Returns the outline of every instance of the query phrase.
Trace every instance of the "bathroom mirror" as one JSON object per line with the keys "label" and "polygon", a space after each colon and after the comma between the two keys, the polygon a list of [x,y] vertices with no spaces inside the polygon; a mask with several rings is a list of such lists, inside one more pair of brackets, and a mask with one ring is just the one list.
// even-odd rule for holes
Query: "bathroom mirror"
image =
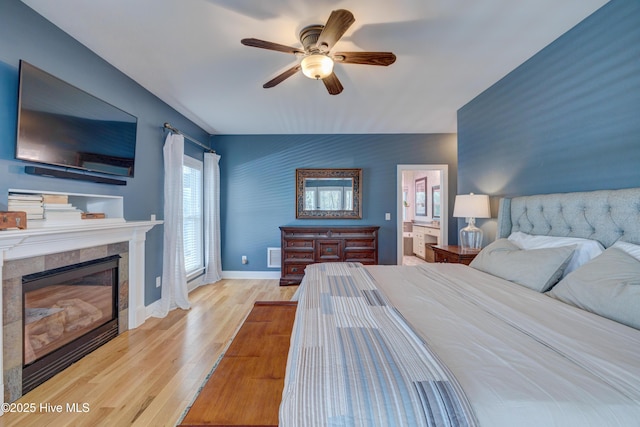
{"label": "bathroom mirror", "polygon": [[415,206],[415,216],[427,216],[427,201],[426,197],[427,179],[428,178],[424,177],[419,179],[415,180],[415,196],[414,200]]}
{"label": "bathroom mirror", "polygon": [[302,219],[306,218],[325,219],[362,219],[361,204],[361,183],[362,169],[296,169],[296,218]]}
{"label": "bathroom mirror", "polygon": [[441,214],[441,201],[440,186],[438,185],[432,187],[432,218],[435,219],[439,219]]}

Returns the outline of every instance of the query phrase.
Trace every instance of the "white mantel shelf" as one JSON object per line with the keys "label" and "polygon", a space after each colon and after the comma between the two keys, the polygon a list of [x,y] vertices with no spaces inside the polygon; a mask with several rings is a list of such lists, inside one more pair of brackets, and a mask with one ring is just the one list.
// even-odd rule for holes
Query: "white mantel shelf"
{"label": "white mantel shelf", "polygon": [[[104,221],[98,220],[85,220],[80,223],[53,227],[30,228],[23,230],[0,230],[0,279],[5,261],[32,257],[98,246],[125,241],[129,242],[129,300],[128,325],[130,329],[138,327],[145,321],[146,313],[144,302],[145,278],[145,246],[146,234],[153,226],[164,223],[162,221]],[[0,306],[2,301],[0,296]],[[0,317],[0,327],[2,322]]]}

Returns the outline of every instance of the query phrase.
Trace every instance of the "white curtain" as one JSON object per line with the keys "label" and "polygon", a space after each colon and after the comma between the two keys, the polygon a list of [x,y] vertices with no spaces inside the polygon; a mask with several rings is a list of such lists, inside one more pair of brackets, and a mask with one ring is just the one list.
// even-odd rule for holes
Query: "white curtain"
{"label": "white curtain", "polygon": [[188,293],[186,272],[184,262],[183,229],[183,169],[184,139],[182,135],[170,133],[166,138],[163,150],[164,158],[164,219],[163,264],[161,298],[153,313],[154,317],[165,317],[169,311],[176,308],[189,309]]}
{"label": "white curtain", "polygon": [[213,283],[219,281],[222,277],[220,231],[220,175],[219,162],[220,156],[214,153],[204,153],[204,205],[205,261],[206,273],[204,279],[205,283]]}

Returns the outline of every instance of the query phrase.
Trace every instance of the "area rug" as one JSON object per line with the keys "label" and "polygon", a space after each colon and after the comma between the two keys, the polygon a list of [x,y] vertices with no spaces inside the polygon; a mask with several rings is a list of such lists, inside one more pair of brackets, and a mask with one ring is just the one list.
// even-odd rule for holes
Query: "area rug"
{"label": "area rug", "polygon": [[187,406],[183,412],[176,425],[180,425],[198,397],[209,380],[215,371],[237,334],[240,329],[251,312],[251,309],[245,315],[242,320],[237,327],[229,340],[227,341],[223,350],[214,363],[212,367],[201,383],[196,392]]}

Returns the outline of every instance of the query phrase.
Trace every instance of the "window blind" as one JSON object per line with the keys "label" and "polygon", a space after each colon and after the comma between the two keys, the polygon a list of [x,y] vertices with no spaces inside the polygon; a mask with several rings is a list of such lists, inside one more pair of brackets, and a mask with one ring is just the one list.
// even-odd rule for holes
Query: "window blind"
{"label": "window blind", "polygon": [[183,234],[185,265],[186,272],[188,277],[200,272],[204,267],[203,228],[203,169],[202,162],[185,155],[183,166]]}

